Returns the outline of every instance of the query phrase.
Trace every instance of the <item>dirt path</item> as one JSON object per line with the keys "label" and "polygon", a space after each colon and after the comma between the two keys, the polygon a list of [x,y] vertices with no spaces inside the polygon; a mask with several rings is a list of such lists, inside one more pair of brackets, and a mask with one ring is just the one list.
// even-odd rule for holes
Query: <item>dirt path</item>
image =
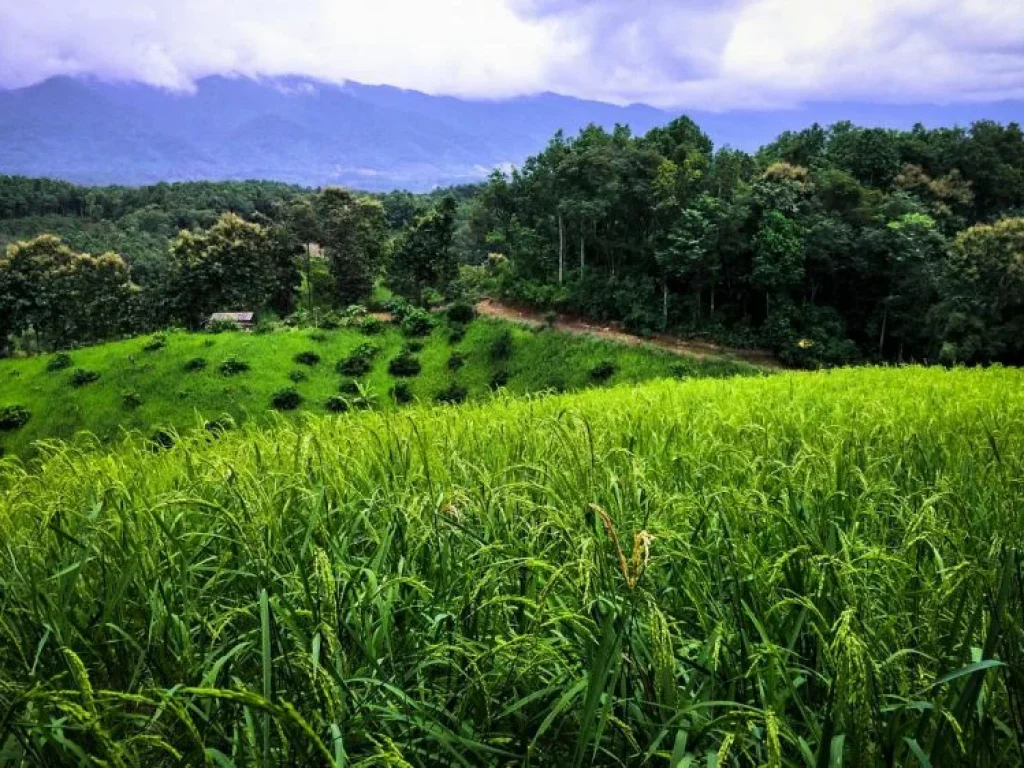
{"label": "dirt path", "polygon": [[[708,342],[684,340],[664,334],[655,334],[647,339],[625,331],[616,323],[597,325],[591,324],[582,319],[559,314],[553,328],[560,331],[581,335],[588,335],[620,343],[651,346],[677,354],[690,356],[699,359],[731,358],[742,360],[756,366],[768,368],[781,368],[780,362],[768,351],[753,349],[735,349]],[[491,299],[484,299],[477,304],[478,314],[533,326],[544,325],[543,312],[509,306]]]}

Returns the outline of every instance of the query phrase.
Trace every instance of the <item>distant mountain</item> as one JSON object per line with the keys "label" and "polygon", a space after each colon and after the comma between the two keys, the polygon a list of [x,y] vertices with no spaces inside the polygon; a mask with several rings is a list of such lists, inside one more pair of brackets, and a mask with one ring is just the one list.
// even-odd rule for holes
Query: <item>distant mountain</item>
{"label": "distant mountain", "polygon": [[[178,180],[263,178],[311,185],[338,184],[369,190],[404,188],[415,190],[479,180],[494,166],[519,163],[542,148],[558,128],[572,134],[591,122],[610,128],[621,122],[640,134],[677,116],[645,105],[618,106],[548,93],[505,100],[467,100],[393,88],[352,83],[336,85],[298,77],[252,79],[215,76],[200,80],[194,93],[178,93],[136,83],[107,83],[100,80],[57,77],[23,89],[0,92],[0,173],[55,177],[86,184],[139,184]],[[717,143],[752,150],[784,131],[846,118],[862,124],[907,127],[918,121],[931,125],[961,123],[987,117],[1005,122],[1024,118],[1024,102],[1007,103],[946,107],[926,106],[820,105],[794,110],[726,113],[689,112]]]}

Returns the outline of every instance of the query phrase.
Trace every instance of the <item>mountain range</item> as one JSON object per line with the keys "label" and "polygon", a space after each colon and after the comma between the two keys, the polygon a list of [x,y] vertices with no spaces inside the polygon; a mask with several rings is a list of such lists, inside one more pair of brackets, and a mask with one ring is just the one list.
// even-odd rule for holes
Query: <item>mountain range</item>
{"label": "mountain range", "polygon": [[[639,104],[620,106],[549,93],[499,100],[472,100],[352,82],[333,84],[302,77],[252,78],[215,76],[200,79],[192,92],[176,92],[134,82],[106,82],[92,78],[55,77],[28,87],[0,92],[0,173],[59,178],[83,184],[146,184],[160,181],[262,178],[309,185],[338,184],[366,190],[409,189],[415,191],[480,180],[494,167],[516,165],[540,150],[559,128],[572,135],[590,122],[610,128],[621,122],[640,134],[681,114]],[[981,104],[937,105],[812,104],[801,108],[720,113],[686,111],[717,143],[752,151],[782,131],[847,119],[859,124],[906,128],[918,121],[930,126],[961,124],[984,118],[1007,122],[1024,118],[1024,101]]]}

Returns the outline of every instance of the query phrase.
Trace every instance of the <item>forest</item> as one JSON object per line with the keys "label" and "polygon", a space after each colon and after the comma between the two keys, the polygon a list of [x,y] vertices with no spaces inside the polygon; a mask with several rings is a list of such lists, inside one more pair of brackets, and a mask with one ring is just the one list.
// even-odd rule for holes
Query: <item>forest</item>
{"label": "forest", "polygon": [[697,125],[684,116],[643,136],[591,126],[572,138],[557,133],[545,150],[511,172],[495,171],[486,183],[418,195],[401,192],[372,195],[332,188],[313,190],[271,182],[190,183],[88,188],[47,180],[0,176],[0,244],[9,244],[0,262],[0,343],[6,353],[50,350],[172,326],[195,328],[213,311],[248,310],[295,323],[316,322],[352,304],[373,304],[373,287],[381,282],[415,304],[429,305],[472,293],[497,294],[510,303],[620,323],[634,331],[711,339],[737,347],[765,347],[790,366],[815,367],[863,362],[1018,363],[1024,361],[1024,138],[1020,125],[977,122],[969,128],[891,130],[839,124],[783,134],[753,155],[713,145]]}

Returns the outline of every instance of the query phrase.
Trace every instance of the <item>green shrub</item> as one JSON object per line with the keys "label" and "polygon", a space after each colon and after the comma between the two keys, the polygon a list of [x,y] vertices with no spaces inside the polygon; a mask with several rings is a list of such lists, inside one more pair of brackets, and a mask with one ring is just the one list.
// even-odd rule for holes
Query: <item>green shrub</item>
{"label": "green shrub", "polygon": [[99,379],[99,373],[85,369],[79,368],[72,372],[70,382],[73,387],[82,387]]}
{"label": "green shrub", "polygon": [[514,341],[514,337],[510,328],[503,328],[492,341],[490,347],[490,351],[491,359],[495,361],[505,361],[511,358],[513,353]]}
{"label": "green shrub", "polygon": [[233,421],[228,417],[215,418],[217,419],[207,420],[204,424],[204,429],[212,435],[217,436],[233,428]]}
{"label": "green shrub", "polygon": [[454,323],[466,324],[471,322],[476,316],[476,311],[472,304],[462,302],[455,302],[447,309],[447,316],[450,321]]}
{"label": "green shrub", "polygon": [[447,366],[449,370],[456,371],[463,367],[465,363],[465,357],[460,353],[457,352],[450,355],[447,361]]}
{"label": "green shrub", "polygon": [[22,406],[18,405],[9,405],[0,408],[0,431],[11,431],[22,427],[28,422],[31,417],[30,412]]}
{"label": "green shrub", "polygon": [[384,324],[378,317],[368,316],[362,320],[359,326],[359,330],[366,335],[378,335],[384,331]]}
{"label": "green shrub", "polygon": [[229,357],[222,362],[219,367],[220,373],[225,376],[233,376],[250,370],[250,364],[246,361],[233,357]]}
{"label": "green shrub", "polygon": [[343,375],[356,377],[364,375],[372,369],[373,361],[380,351],[378,346],[367,341],[358,346],[344,359],[337,364],[336,368],[337,372]]}
{"label": "green shrub", "polygon": [[309,350],[298,353],[293,360],[297,363],[308,366],[316,366],[321,361],[320,355],[313,351],[307,351]]}
{"label": "green shrub", "polygon": [[200,371],[206,368],[208,364],[207,360],[201,357],[197,357],[191,359],[184,364],[183,369],[187,372],[193,372]]}
{"label": "green shrub", "polygon": [[419,360],[408,351],[404,351],[390,361],[388,370],[393,376],[402,377],[412,377],[418,375],[421,370],[421,365]]}
{"label": "green shrub", "polygon": [[217,334],[225,332],[232,332],[240,330],[239,324],[233,320],[227,319],[218,319],[207,324],[207,331],[212,334]]}
{"label": "green shrub", "polygon": [[122,406],[128,410],[133,410],[141,406],[143,403],[141,396],[134,392],[130,392],[122,394]]}
{"label": "green shrub", "polygon": [[348,399],[339,395],[334,395],[327,398],[324,405],[325,409],[332,413],[345,413],[350,409],[350,405]]}
{"label": "green shrub", "polygon": [[292,411],[298,408],[302,402],[302,398],[298,391],[293,387],[289,387],[277,391],[272,395],[271,404],[274,409],[281,411]]}
{"label": "green shrub", "polygon": [[176,440],[173,434],[166,430],[160,429],[153,433],[149,441],[149,447],[151,451],[168,450],[174,447]]}
{"label": "green shrub", "polygon": [[343,379],[339,385],[339,391],[344,394],[357,395],[361,393],[361,388],[358,382],[353,379]]}
{"label": "green shrub", "polygon": [[408,351],[411,354],[420,353],[424,348],[424,342],[418,339],[414,339],[407,342],[404,346],[404,350]]}
{"label": "green shrub", "polygon": [[401,323],[401,331],[405,336],[412,337],[422,337],[430,334],[434,326],[434,319],[432,315],[425,310],[417,308],[412,308],[405,316]]}
{"label": "green shrub", "polygon": [[604,360],[599,363],[590,370],[590,378],[596,382],[604,382],[610,379],[615,373],[617,369],[616,362],[609,360]]}
{"label": "green shrub", "polygon": [[413,396],[411,389],[408,383],[403,381],[398,381],[391,389],[390,393],[394,401],[398,404],[406,404],[412,402]]}
{"label": "green shrub", "polygon": [[492,374],[489,383],[491,389],[496,390],[507,386],[510,376],[508,371],[504,369],[499,369]]}
{"label": "green shrub", "polygon": [[468,394],[467,388],[455,382],[451,382],[447,387],[439,392],[435,398],[436,402],[444,404],[458,404],[464,402]]}
{"label": "green shrub", "polygon": [[143,345],[142,350],[145,352],[154,352],[162,349],[166,346],[167,338],[164,334],[158,334],[153,337]]}
{"label": "green shrub", "polygon": [[308,380],[308,375],[305,371],[298,369],[289,372],[288,376],[291,381],[295,383],[300,383]]}
{"label": "green shrub", "polygon": [[66,353],[58,353],[51,358],[47,363],[46,367],[46,371],[51,372],[56,372],[70,368],[73,364],[72,358]]}
{"label": "green shrub", "polygon": [[448,339],[451,344],[455,344],[461,341],[465,337],[466,331],[466,325],[459,323],[451,323],[449,326],[449,332]]}

